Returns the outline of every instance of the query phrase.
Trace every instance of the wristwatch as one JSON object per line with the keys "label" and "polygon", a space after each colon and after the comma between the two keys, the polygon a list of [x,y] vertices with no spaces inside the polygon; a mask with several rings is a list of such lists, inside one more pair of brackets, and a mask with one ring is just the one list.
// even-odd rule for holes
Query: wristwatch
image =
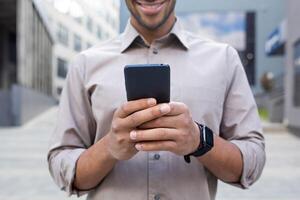
{"label": "wristwatch", "polygon": [[213,131],[209,128],[204,125],[198,124],[196,121],[196,123],[198,126],[200,133],[200,143],[197,149],[193,152],[189,154],[184,156],[184,160],[188,163],[190,163],[191,162],[190,157],[191,156],[199,157],[205,154],[211,150],[213,148],[214,144],[214,138]]}

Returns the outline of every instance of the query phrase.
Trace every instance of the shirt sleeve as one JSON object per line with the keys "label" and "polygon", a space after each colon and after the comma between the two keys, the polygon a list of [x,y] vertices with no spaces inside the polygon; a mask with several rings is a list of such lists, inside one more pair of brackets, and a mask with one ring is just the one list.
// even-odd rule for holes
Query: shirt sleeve
{"label": "shirt sleeve", "polygon": [[85,192],[78,191],[72,187],[75,176],[76,168],[76,164],[79,157],[92,143],[95,132],[95,121],[92,112],[89,95],[85,88],[84,80],[85,74],[84,66],[85,62],[84,55],[79,55],[74,60],[70,66],[63,91],[61,96],[58,115],[56,128],[51,139],[50,146],[48,153],[48,164],[50,173],[54,180],[61,190],[63,190],[67,192],[69,196],[76,193],[79,196],[84,194]]}
{"label": "shirt sleeve", "polygon": [[239,148],[243,158],[243,172],[239,183],[232,185],[238,186],[243,188],[247,188],[255,182],[260,176],[263,170],[265,163],[265,143],[260,120],[256,104],[243,67],[238,54],[232,47],[228,47],[228,67],[231,74],[228,81],[227,94],[225,100],[223,111],[223,115],[220,129],[221,131],[220,135],[234,144]]}

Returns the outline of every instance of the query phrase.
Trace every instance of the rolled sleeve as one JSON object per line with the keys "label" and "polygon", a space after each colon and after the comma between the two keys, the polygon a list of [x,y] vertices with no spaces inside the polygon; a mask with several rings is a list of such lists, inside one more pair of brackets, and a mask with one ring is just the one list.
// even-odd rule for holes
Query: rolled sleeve
{"label": "rolled sleeve", "polygon": [[223,116],[220,131],[221,129],[221,136],[236,145],[239,149],[243,158],[243,169],[241,178],[239,183],[233,185],[246,189],[256,181],[258,180],[264,168],[266,156],[265,155],[265,143],[260,120],[256,104],[243,67],[237,53],[233,48],[229,47],[228,50],[229,55],[228,66],[232,66],[231,73],[232,73],[229,80],[227,95],[225,100]]}
{"label": "rolled sleeve", "polygon": [[67,191],[68,195],[76,194],[79,196],[84,194],[87,192],[76,190],[73,186],[76,173],[76,165],[80,156],[87,148],[91,146],[95,133],[95,121],[92,112],[89,94],[85,87],[85,83],[84,56],[79,54],[70,66],[66,80],[66,84],[63,90],[60,102],[56,128],[52,136],[48,153],[48,164],[50,173],[55,182],[61,190]]}
{"label": "rolled sleeve", "polygon": [[236,140],[232,141],[230,141],[234,144],[240,149],[243,159],[243,170],[242,175],[240,179],[240,181],[236,186],[246,189],[250,187],[260,176],[262,172],[265,162],[265,154],[264,149],[261,148],[262,145],[260,145],[254,142],[248,142]]}
{"label": "rolled sleeve", "polygon": [[48,159],[50,164],[49,166],[49,170],[54,180],[61,190],[62,190],[66,191],[69,196],[73,194],[75,194],[78,196],[82,195],[85,193],[75,190],[73,187],[73,183],[75,178],[76,166],[78,160],[80,156],[85,150],[86,149],[76,149],[72,150],[66,150],[60,151],[56,154],[54,153]]}

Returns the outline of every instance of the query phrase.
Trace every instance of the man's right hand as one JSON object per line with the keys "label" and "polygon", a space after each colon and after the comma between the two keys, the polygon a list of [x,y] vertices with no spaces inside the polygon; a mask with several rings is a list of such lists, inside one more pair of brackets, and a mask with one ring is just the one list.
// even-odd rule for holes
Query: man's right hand
{"label": "man's right hand", "polygon": [[76,170],[76,174],[74,183],[74,187],[80,190],[89,190],[99,184],[114,166],[118,160],[127,160],[133,157],[137,152],[134,141],[130,139],[130,132],[134,130],[139,126],[144,123],[160,117],[170,112],[170,106],[167,104],[163,104],[157,105],[155,99],[143,99],[141,100],[126,102],[115,111],[112,122],[111,128],[108,134],[81,154],[77,163]]}
{"label": "man's right hand", "polygon": [[107,141],[107,146],[108,150],[113,157],[118,160],[127,160],[133,157],[137,152],[135,147],[135,143],[130,139],[130,132],[134,130],[139,126],[144,123],[155,119],[167,114],[170,112],[170,106],[167,104],[163,104],[157,105],[156,100],[151,98],[152,99],[143,99],[134,101],[126,102],[115,111],[112,122],[111,129],[107,135],[105,136]]}

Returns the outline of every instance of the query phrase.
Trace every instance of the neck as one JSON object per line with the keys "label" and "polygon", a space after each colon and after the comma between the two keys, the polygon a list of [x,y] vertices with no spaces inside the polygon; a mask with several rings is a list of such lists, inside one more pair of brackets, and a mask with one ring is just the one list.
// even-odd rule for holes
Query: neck
{"label": "neck", "polygon": [[145,42],[150,45],[154,40],[162,37],[168,34],[171,30],[176,20],[176,18],[174,14],[171,14],[167,21],[162,25],[156,29],[151,30],[139,24],[134,18],[135,17],[131,17],[131,23],[136,30],[141,34],[146,41]]}

